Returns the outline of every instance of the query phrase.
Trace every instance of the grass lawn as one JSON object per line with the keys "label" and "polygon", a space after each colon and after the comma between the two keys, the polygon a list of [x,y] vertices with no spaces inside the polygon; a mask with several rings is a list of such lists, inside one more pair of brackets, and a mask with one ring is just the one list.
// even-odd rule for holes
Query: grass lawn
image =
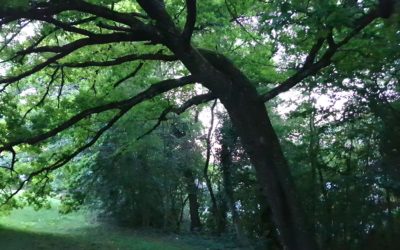
{"label": "grass lawn", "polygon": [[64,215],[59,214],[56,208],[34,211],[34,209],[29,207],[13,211],[10,215],[0,217],[0,250],[62,250],[66,249],[71,250],[78,250],[82,249],[87,250],[114,250],[121,249],[155,250],[160,249],[166,250],[201,249],[207,249],[208,247],[191,246],[191,245],[173,237],[159,237],[155,235],[146,235],[129,230],[113,227],[108,227],[88,222],[85,218],[85,214],[81,212]]}

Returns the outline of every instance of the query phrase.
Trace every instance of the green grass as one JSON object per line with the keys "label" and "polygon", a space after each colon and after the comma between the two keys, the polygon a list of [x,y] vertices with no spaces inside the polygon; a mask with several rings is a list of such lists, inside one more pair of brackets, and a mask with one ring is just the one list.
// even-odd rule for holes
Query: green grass
{"label": "green grass", "polygon": [[10,215],[0,217],[0,249],[3,250],[69,250],[118,250],[132,249],[143,250],[155,250],[159,249],[168,250],[207,249],[189,245],[173,238],[154,235],[146,235],[130,230],[106,226],[88,222],[84,213],[81,212],[64,215],[59,214],[56,208],[35,211],[34,209],[29,207],[13,211]]}

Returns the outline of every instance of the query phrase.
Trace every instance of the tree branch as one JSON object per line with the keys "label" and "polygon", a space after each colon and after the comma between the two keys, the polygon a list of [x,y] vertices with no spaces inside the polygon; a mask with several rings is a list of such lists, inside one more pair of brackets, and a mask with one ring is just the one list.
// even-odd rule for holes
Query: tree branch
{"label": "tree branch", "polygon": [[229,1],[227,0],[225,0],[225,5],[232,19],[236,24],[240,26],[240,27],[245,33],[251,37],[251,39],[259,45],[263,45],[262,42],[261,42],[250,32],[247,29],[238,19],[238,17],[236,9],[233,3],[229,3]]}
{"label": "tree branch", "polygon": [[118,87],[120,84],[130,78],[133,78],[140,70],[143,66],[145,64],[141,63],[135,68],[135,70],[133,72],[124,77],[118,81],[113,85],[114,88]]}
{"label": "tree branch", "polygon": [[131,32],[131,29],[127,27],[120,27],[115,25],[111,25],[101,22],[100,22],[96,24],[98,27],[103,28],[108,30],[124,32]]}
{"label": "tree branch", "polygon": [[167,55],[159,53],[155,53],[157,54],[141,54],[143,55],[132,54],[123,56],[107,61],[95,61],[77,62],[73,62],[65,63],[61,64],[61,66],[77,68],[91,67],[98,66],[102,67],[109,66],[119,65],[123,63],[128,62],[139,60],[153,60],[168,61],[166,62],[172,61],[176,61],[177,59],[175,56],[171,55]]}
{"label": "tree branch", "polygon": [[93,4],[80,0],[65,0],[63,1],[56,1],[44,2],[35,5],[30,8],[21,10],[20,8],[13,9],[9,8],[0,10],[0,26],[20,19],[37,20],[38,17],[50,17],[65,11],[75,11],[87,13],[117,22],[125,24],[140,32],[147,32],[151,31],[148,26],[138,19],[136,18],[148,18],[140,13],[126,13],[120,12],[101,6]]}
{"label": "tree branch", "polygon": [[162,121],[168,120],[167,119],[167,115],[170,113],[174,113],[178,115],[182,114],[184,112],[191,107],[194,106],[205,103],[212,100],[217,98],[211,93],[207,93],[207,94],[198,95],[191,98],[182,104],[181,106],[177,107],[170,106],[163,110],[163,111],[158,118],[156,124],[150,129],[142,135],[135,140],[139,140],[146,136],[150,134],[161,125]]}
{"label": "tree branch", "polygon": [[[120,110],[106,125],[96,132],[96,134],[85,144],[77,149],[72,153],[68,155],[63,157],[52,164],[46,167],[40,169],[36,171],[30,173],[24,180],[20,182],[20,184],[15,191],[10,194],[0,206],[4,205],[10,201],[17,194],[21,191],[24,186],[36,176],[44,173],[48,173],[57,169],[65,165],[66,164],[79,154],[93,145],[94,145],[101,136],[105,132],[115,124],[125,113],[129,111],[130,107],[126,107]],[[13,162],[15,157],[13,156]]]}
{"label": "tree branch", "polygon": [[182,38],[184,42],[184,44],[189,45],[192,36],[196,21],[196,16],[197,12],[196,7],[196,0],[186,0],[187,15],[186,20],[186,21],[183,32],[182,33]]}
{"label": "tree branch", "polygon": [[379,17],[379,11],[380,10],[376,9],[358,19],[355,23],[355,28],[344,38],[339,42],[334,43],[332,38],[329,37],[329,33],[327,38],[329,47],[317,62],[313,62],[318,52],[321,48],[323,43],[322,39],[319,39],[310,51],[304,64],[302,68],[296,73],[278,86],[274,88],[265,94],[261,95],[262,100],[266,101],[270,100],[278,95],[283,92],[287,91],[298,84],[304,79],[317,73],[322,69],[330,65],[332,57],[336,54],[339,49],[345,45],[356,35],[363,29],[372,22]]}
{"label": "tree branch", "polygon": [[137,1],[142,8],[149,16],[151,18],[156,21],[156,24],[157,28],[165,34],[174,35],[178,35],[175,24],[170,16],[167,12],[165,8],[164,2],[160,0],[137,0]]}
{"label": "tree branch", "polygon": [[0,52],[2,51],[16,38],[27,25],[31,23],[32,22],[28,21],[26,22],[18,25],[20,26],[17,31],[12,34],[10,38],[7,38],[7,34],[2,36],[5,38],[4,39],[4,44],[1,46],[0,51]]}
{"label": "tree branch", "polygon": [[8,148],[2,151],[10,152],[11,154],[11,161],[10,166],[1,166],[1,167],[6,169],[14,173],[16,173],[15,169],[14,168],[16,161],[16,153],[13,147],[9,147],[11,148]]}
{"label": "tree branch", "polygon": [[92,115],[115,109],[121,109],[130,108],[144,101],[152,98],[163,93],[176,88],[195,82],[195,78],[191,76],[186,76],[176,79],[170,79],[162,81],[152,85],[148,88],[142,92],[128,99],[120,101],[113,102],[84,110],[72,117],[56,127],[48,131],[41,134],[13,141],[8,143],[4,143],[3,146],[0,146],[0,153],[3,151],[8,149],[17,145],[25,144],[34,145],[55,136],[59,133],[63,131],[68,129],[82,120]]}
{"label": "tree branch", "polygon": [[90,31],[84,29],[78,28],[74,26],[67,23],[62,22],[50,17],[46,16],[42,17],[37,19],[40,20],[41,20],[52,24],[57,27],[62,29],[62,30],[70,32],[79,34],[90,37],[96,35],[96,34]]}
{"label": "tree branch", "polygon": [[[46,38],[50,35],[54,33],[59,30],[60,30],[60,27],[56,26],[54,26],[56,27],[49,31],[44,35],[40,36],[39,38],[35,38],[31,45],[27,46],[29,47],[24,50],[29,51],[30,51],[36,47]],[[72,26],[87,23],[96,20],[98,17],[93,16],[77,20],[72,22],[66,23],[65,24],[69,26]],[[1,63],[7,62],[15,59],[21,56],[17,53],[13,53],[16,54],[10,58],[7,59],[0,62]],[[20,60],[19,58],[19,61],[22,61],[23,55]]]}
{"label": "tree branch", "polygon": [[314,44],[305,60],[303,67],[308,67],[313,64],[318,53],[322,47],[322,44],[323,46],[325,39],[323,38],[319,38],[315,44]]}
{"label": "tree branch", "polygon": [[115,33],[113,34],[97,35],[86,38],[80,39],[63,46],[46,46],[28,49],[17,53],[20,55],[25,55],[31,53],[46,52],[50,52],[59,53],[49,58],[43,62],[36,65],[32,68],[18,75],[4,78],[0,80],[0,84],[9,84],[18,81],[35,73],[39,71],[60,59],[66,56],[79,49],[89,45],[102,44],[118,42],[129,41],[134,41],[139,38],[135,34]]}
{"label": "tree branch", "polygon": [[51,78],[46,87],[46,91],[45,92],[41,98],[37,103],[27,110],[25,114],[24,114],[22,119],[24,120],[29,113],[35,108],[43,104],[50,91],[51,85],[53,84],[57,77],[57,72],[58,72],[60,68],[58,66],[54,71],[52,75],[50,76]]}

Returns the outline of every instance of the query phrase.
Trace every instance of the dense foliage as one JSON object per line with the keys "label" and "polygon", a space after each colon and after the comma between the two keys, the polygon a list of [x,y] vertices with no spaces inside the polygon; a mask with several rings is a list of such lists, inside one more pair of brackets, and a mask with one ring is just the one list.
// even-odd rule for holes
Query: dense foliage
{"label": "dense foliage", "polygon": [[370,249],[395,248],[400,231],[400,91],[399,87],[400,57],[399,4],[397,0],[288,1],[192,0],[64,0],[3,0],[0,7],[0,30],[2,41],[0,52],[0,180],[2,212],[28,204],[39,208],[48,205],[47,198],[53,195],[63,200],[63,213],[84,207],[95,210],[99,218],[133,227],[151,227],[175,232],[190,231],[236,238],[238,244],[247,247],[298,249]]}
{"label": "dense foliage", "polygon": [[146,122],[137,122],[135,118],[124,120],[117,126],[111,130],[110,134],[104,138],[104,142],[96,148],[86,154],[60,174],[59,179],[63,185],[56,187],[66,194],[63,198],[64,208],[63,212],[68,212],[85,205],[98,212],[100,217],[113,220],[119,224],[132,227],[157,228],[174,231],[179,231],[183,215],[183,210],[187,201],[186,197],[188,192],[187,184],[195,179],[187,180],[186,173],[190,173],[195,176],[199,175],[198,170],[202,162],[202,158],[199,146],[195,144],[195,134],[193,125],[189,130],[189,124],[180,120],[174,122],[170,121],[144,139],[136,140],[143,132],[138,128],[146,124]]}

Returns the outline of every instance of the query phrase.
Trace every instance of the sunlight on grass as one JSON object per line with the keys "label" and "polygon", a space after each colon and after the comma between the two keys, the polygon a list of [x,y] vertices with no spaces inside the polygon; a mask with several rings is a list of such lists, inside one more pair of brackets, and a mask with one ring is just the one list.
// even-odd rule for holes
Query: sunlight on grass
{"label": "sunlight on grass", "polygon": [[53,208],[49,209],[44,209],[37,211],[30,207],[14,210],[9,216],[1,217],[0,220],[1,225],[11,228],[22,230],[32,231],[40,233],[46,233],[63,234],[72,232],[76,230],[79,230],[96,226],[96,225],[88,222],[85,218],[86,217],[84,212],[73,213],[66,215],[59,214],[57,208],[57,204],[53,204]]}
{"label": "sunlight on grass", "polygon": [[98,249],[102,250],[115,249],[123,249],[154,250],[161,249],[165,250],[188,249],[197,249],[194,247],[186,246],[178,242],[154,238],[136,234],[132,231],[113,227],[108,227],[94,223],[88,221],[84,212],[73,213],[66,215],[59,214],[57,210],[57,203],[53,208],[36,211],[30,207],[13,211],[10,215],[0,217],[0,250],[29,250],[72,249],[76,250],[83,249]]}

